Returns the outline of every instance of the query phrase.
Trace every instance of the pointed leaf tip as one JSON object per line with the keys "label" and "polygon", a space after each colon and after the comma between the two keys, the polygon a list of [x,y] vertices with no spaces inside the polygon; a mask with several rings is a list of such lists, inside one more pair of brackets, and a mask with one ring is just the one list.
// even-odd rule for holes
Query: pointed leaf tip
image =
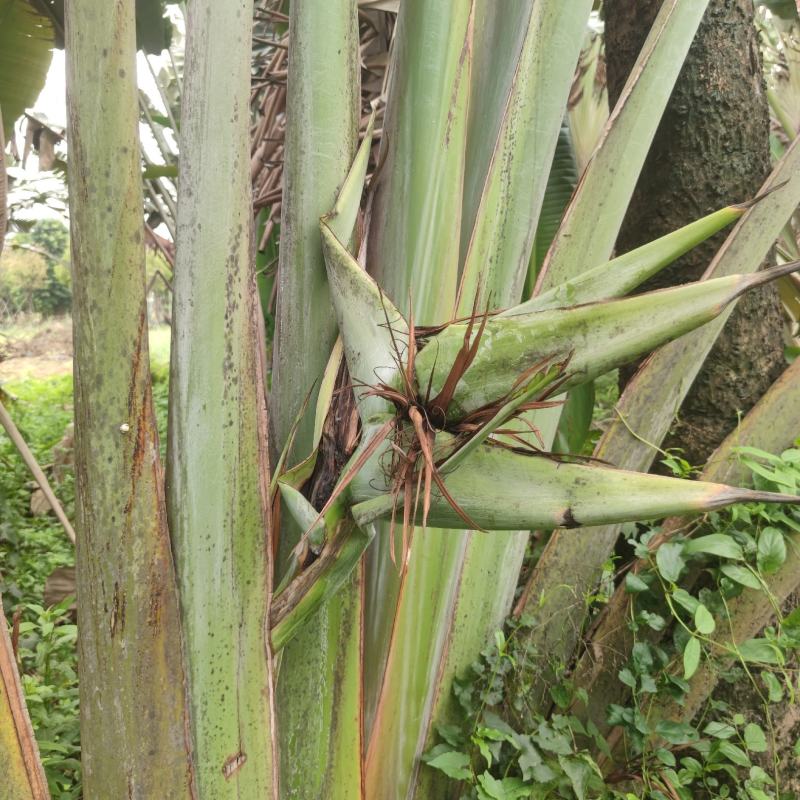
{"label": "pointed leaf tip", "polygon": [[795,505],[800,505],[800,496],[792,495],[787,495],[775,492],[767,492],[751,490],[733,490],[733,494],[741,494],[741,499],[733,502],[758,502],[773,503]]}
{"label": "pointed leaf tip", "polygon": [[746,284],[742,287],[742,292],[754,287],[765,284],[784,276],[800,270],[800,259],[759,271],[747,276]]}

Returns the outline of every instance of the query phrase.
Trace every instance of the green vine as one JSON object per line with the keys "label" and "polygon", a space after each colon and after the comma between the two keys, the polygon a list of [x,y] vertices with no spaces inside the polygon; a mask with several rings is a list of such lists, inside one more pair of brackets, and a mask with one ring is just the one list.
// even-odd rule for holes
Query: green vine
{"label": "green vine", "polygon": [[[461,800],[515,800],[521,798],[691,800],[695,798],[735,798],[739,800],[782,800],[791,796],[782,789],[779,753],[791,748],[800,757],[800,743],[781,742],[773,721],[774,705],[794,701],[797,673],[791,658],[800,647],[800,608],[785,615],[769,587],[770,576],[782,568],[800,541],[800,513],[791,507],[747,504],[709,515],[670,535],[657,526],[627,526],[628,542],[640,568],[616,572],[630,598],[628,624],[634,640],[629,659],[616,675],[629,702],[610,705],[606,712],[612,734],[607,737],[580,712],[592,702],[585,689],[570,680],[571,665],[546,664],[558,677],[549,690],[555,710],[547,715],[532,713],[527,693],[547,659],[531,650],[525,632],[538,623],[532,614],[508,619],[466,674],[455,681],[453,690],[458,710],[458,721],[438,728],[439,742],[422,758],[428,766],[443,773],[461,786]],[[712,696],[693,720],[662,718],[657,709],[679,707],[706,668],[713,668],[723,681],[739,686],[745,680],[761,708],[747,715]],[[794,493],[800,488],[800,441],[778,457],[746,446],[738,449],[738,457],[751,470],[757,488]],[[736,641],[730,602],[744,592],[760,592],[767,597],[775,618],[757,637]],[[603,590],[585,599],[587,616],[598,615],[611,593]],[[665,465],[685,477],[693,468],[675,452],[665,454]]]}

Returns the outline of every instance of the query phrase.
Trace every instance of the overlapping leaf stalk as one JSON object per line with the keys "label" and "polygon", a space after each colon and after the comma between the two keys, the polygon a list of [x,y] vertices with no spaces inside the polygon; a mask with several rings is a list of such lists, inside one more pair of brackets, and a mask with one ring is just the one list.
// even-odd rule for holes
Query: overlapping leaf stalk
{"label": "overlapping leaf stalk", "polygon": [[[273,677],[267,625],[271,590],[271,542],[267,504],[267,437],[264,401],[264,369],[256,333],[261,317],[253,274],[249,161],[249,48],[252,18],[248,0],[196,0],[188,10],[187,63],[181,126],[182,147],[173,313],[167,483],[169,520],[180,594],[190,716],[188,720],[199,796],[277,798],[277,754],[272,691]],[[218,75],[210,66],[225,63]]]}
{"label": "overlapping leaf stalk", "polygon": [[23,697],[23,691],[13,646],[8,631],[6,619],[0,604],[0,763],[3,767],[4,796],[12,800],[49,800],[47,785],[31,723]]}
{"label": "overlapping leaf stalk", "polygon": [[[341,707],[346,715],[363,714],[365,756],[361,791],[368,797],[425,795],[431,787],[417,763],[434,718],[446,713],[449,678],[476,655],[485,634],[506,611],[516,580],[525,537],[496,531],[654,517],[682,509],[714,508],[749,496],[736,490],[631,474],[588,463],[566,463],[534,452],[548,442],[523,415],[549,400],[555,389],[578,385],[710,319],[757,279],[739,278],[639,298],[559,310],[558,306],[620,296],[691,246],[738,217],[746,210],[735,206],[612,264],[596,266],[606,260],[656,123],[703,11],[702,4],[667,2],[549,260],[552,290],[503,314],[484,315],[482,310],[517,302],[526,277],[538,211],[589,6],[565,22],[558,4],[518,2],[509,12],[525,33],[497,59],[508,59],[500,78],[507,101],[494,110],[496,125],[475,122],[475,135],[490,131],[484,146],[466,145],[470,114],[465,87],[473,84],[470,65],[503,27],[488,4],[466,2],[445,7],[409,1],[400,12],[379,175],[368,215],[367,265],[383,289],[371,280],[348,249],[348,234],[321,225],[329,280],[361,421],[361,443],[320,515],[297,495],[283,509],[336,542],[343,513],[365,531],[359,544],[340,557],[331,546],[318,569],[325,591],[299,593],[306,604],[281,611],[296,627],[329,597],[367,543],[362,708]],[[587,221],[579,203],[601,205],[601,218],[580,249],[558,250]],[[422,522],[458,529],[467,522],[496,533],[467,534],[411,527]],[[405,533],[403,544],[393,541],[392,524],[371,528],[375,521],[393,519]],[[441,62],[421,75],[421,52]],[[619,177],[612,166],[624,149],[629,157]],[[461,259],[451,246],[461,240]],[[402,549],[399,567],[391,555]]]}

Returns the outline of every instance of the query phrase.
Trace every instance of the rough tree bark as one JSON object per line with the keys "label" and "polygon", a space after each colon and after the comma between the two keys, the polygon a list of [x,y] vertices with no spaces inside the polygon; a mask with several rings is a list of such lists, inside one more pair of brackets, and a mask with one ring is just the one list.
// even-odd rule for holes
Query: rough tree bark
{"label": "rough tree bark", "polygon": [[[730,203],[746,200],[755,194],[770,170],[768,138],[769,118],[751,0],[712,0],[691,48],[651,148],[617,242],[617,252],[625,252]],[[771,286],[751,293],[740,301],[688,395],[665,446],[682,448],[691,464],[701,464],[737,423],[738,417],[750,409],[784,368],[781,310],[777,290]],[[662,0],[607,0],[605,8],[609,100],[615,104]],[[691,251],[643,288],[647,290],[698,279],[727,234],[723,232]],[[623,381],[632,373],[622,373]]]}
{"label": "rough tree bark", "polygon": [[[769,171],[769,115],[762,75],[752,0],[711,0],[662,120],[617,241],[617,252],[624,252],[725,205],[752,197]],[[689,462],[701,465],[737,423],[739,413],[747,413],[784,368],[781,309],[777,290],[771,286],[750,293],[740,301],[693,385],[664,447],[682,447]],[[615,103],[662,0],[607,0],[605,7],[609,102]],[[727,234],[723,231],[679,260],[644,288],[651,289],[697,279]],[[715,696],[762,723],[763,705],[748,681],[718,686]],[[778,741],[792,744],[800,731],[795,704],[783,703],[772,708]],[[791,746],[779,754],[784,791],[799,789],[800,777],[791,762]]]}

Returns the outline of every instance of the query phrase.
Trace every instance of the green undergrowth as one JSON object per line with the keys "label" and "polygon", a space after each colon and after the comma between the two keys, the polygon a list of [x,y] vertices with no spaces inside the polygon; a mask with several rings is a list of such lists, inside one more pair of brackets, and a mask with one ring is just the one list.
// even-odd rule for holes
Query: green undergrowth
{"label": "green undergrowth", "polygon": [[[73,546],[53,515],[32,516],[30,510],[33,479],[12,443],[0,428],[0,565],[0,589],[7,615],[22,603],[42,603],[45,581],[55,568],[74,564]],[[46,468],[53,460],[53,450],[61,442],[72,419],[72,378],[66,376],[61,378],[5,384],[3,388],[14,400],[8,406],[8,411],[40,465]],[[74,482],[71,469],[65,471],[56,491],[69,518],[74,518]]]}
{"label": "green undergrowth", "polygon": [[[30,507],[33,484],[31,476],[10,440],[0,432],[0,586],[5,614],[10,623],[16,618],[19,634],[18,656],[24,692],[52,795],[55,800],[80,797],[80,783],[76,627],[70,613],[71,598],[49,610],[44,608],[44,584],[55,569],[74,565],[74,547],[52,513],[33,517]],[[72,377],[64,377],[7,384],[3,387],[14,399],[8,410],[40,465],[45,469],[68,516],[74,520],[74,481],[72,468],[63,469],[57,482],[49,467],[72,419]]]}
{"label": "green undergrowth", "polygon": [[[603,709],[615,736],[607,738],[583,712],[594,699],[570,680],[570,665],[552,663],[546,656],[532,651],[525,632],[538,624],[534,614],[509,619],[468,671],[453,683],[460,721],[440,728],[438,743],[423,757],[425,762],[462,785],[461,800],[514,800],[518,798],[581,800],[679,800],[731,798],[738,800],[787,800],[796,796],[783,790],[779,764],[789,749],[800,758],[800,742],[783,742],[772,723],[775,704],[793,702],[798,679],[793,659],[800,647],[800,609],[784,614],[769,588],[769,577],[782,568],[796,569],[796,549],[800,541],[800,512],[790,506],[747,504],[709,515],[689,530],[682,530],[656,548],[648,545],[660,531],[659,526],[626,526],[629,546],[646,567],[635,573],[612,566],[631,601],[626,623],[632,631],[634,644],[628,663],[618,671],[619,695],[629,700]],[[706,662],[719,671],[722,683],[749,684],[761,707],[747,713],[712,695],[696,719],[661,717],[651,712],[656,705],[676,701],[679,705]],[[800,486],[800,442],[778,457],[750,448],[740,448],[740,458],[752,469],[756,487],[795,494]],[[729,612],[731,602],[744,592],[761,592],[769,599],[776,618],[756,637],[737,641],[732,635],[736,621]],[[534,677],[544,669],[562,678],[549,689],[553,710],[545,715],[527,705]],[[586,599],[587,618],[598,611],[611,595],[608,589]],[[664,462],[676,472],[691,469],[673,452]],[[615,741],[616,766],[609,768]]]}

